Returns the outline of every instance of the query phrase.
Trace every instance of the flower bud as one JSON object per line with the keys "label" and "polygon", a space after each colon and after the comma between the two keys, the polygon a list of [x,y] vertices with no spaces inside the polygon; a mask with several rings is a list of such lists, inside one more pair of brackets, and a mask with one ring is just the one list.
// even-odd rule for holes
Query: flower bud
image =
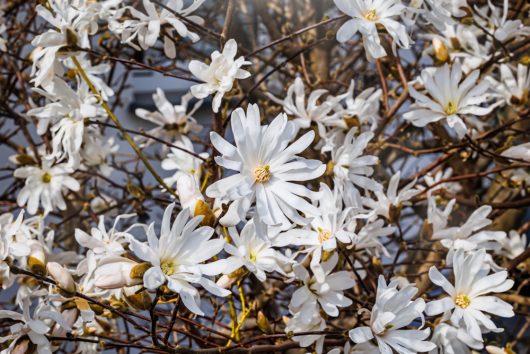
{"label": "flower bud", "polygon": [[46,272],[46,257],[45,252],[42,246],[37,242],[35,241],[30,244],[30,253],[27,259],[27,265],[30,270],[35,273],[43,276]]}
{"label": "flower bud", "polygon": [[443,42],[443,41],[438,38],[434,37],[432,41],[434,56],[437,61],[441,63],[445,63],[449,61],[449,55],[448,50],[446,46]]}
{"label": "flower bud", "polygon": [[55,280],[58,287],[65,292],[70,295],[76,292],[76,288],[75,282],[69,271],[67,270],[59,264],[55,262],[49,262],[46,266],[49,275]]}
{"label": "flower bud", "polygon": [[115,289],[127,286],[137,285],[142,283],[142,278],[132,278],[131,273],[133,269],[138,263],[123,257],[109,257],[102,260],[95,272],[95,286],[102,289]]}

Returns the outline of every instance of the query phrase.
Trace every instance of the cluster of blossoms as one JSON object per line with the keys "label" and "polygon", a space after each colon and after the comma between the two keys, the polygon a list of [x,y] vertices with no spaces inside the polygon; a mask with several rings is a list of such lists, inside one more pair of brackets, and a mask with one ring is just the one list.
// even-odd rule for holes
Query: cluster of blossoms
{"label": "cluster of blossoms", "polygon": [[[34,8],[38,21],[24,73],[32,87],[23,108],[5,113],[15,115],[26,138],[40,143],[15,149],[6,169],[17,180],[5,195],[15,195],[0,219],[0,285],[17,293],[11,305],[0,310],[2,353],[55,352],[97,353],[105,347],[173,352],[184,345],[220,350],[244,349],[261,340],[262,352],[281,352],[284,342],[317,353],[465,353],[485,349],[492,353],[511,353],[512,344],[491,335],[503,332],[503,319],[515,316],[513,303],[525,304],[511,277],[527,270],[526,226],[516,229],[525,211],[501,223],[501,210],[530,206],[526,193],[530,182],[529,101],[530,60],[515,51],[529,47],[524,43],[510,55],[508,46],[530,36],[530,27],[512,14],[530,8],[516,9],[506,0],[501,8],[489,1],[473,5],[465,1],[337,0],[324,24],[341,21],[334,38],[322,38],[337,46],[334,55],[356,50],[345,77],[338,69],[325,79],[311,80],[302,52],[319,43],[318,39],[298,51],[286,50],[287,61],[275,65],[276,55],[263,59],[262,53],[313,28],[279,39],[252,52],[228,36],[236,2],[228,1],[222,34],[210,29],[212,1],[202,0],[132,1],[48,0]],[[133,114],[155,126],[149,130],[125,128],[117,111],[130,69],[148,69],[192,82],[176,106],[160,87],[151,96],[156,110],[137,108]],[[10,53],[7,15],[12,8],[0,10],[0,51]],[[377,81],[367,88],[369,73],[358,72],[354,64],[364,59]],[[114,46],[135,54],[135,61],[112,56]],[[513,134],[505,141],[488,142],[505,127]],[[279,11],[256,2],[255,11],[265,6],[264,21],[275,22],[267,11]],[[152,64],[146,53],[156,53],[168,67]],[[156,186],[143,176],[142,165],[156,179]],[[411,164],[398,151],[421,157]],[[414,43],[424,43],[425,53],[413,53]],[[212,126],[199,119],[201,110],[211,117]],[[120,137],[133,148],[124,152],[117,141]],[[301,55],[300,66],[281,68]],[[488,192],[471,200],[474,187]],[[242,331],[259,334],[245,342]],[[120,62],[122,81],[114,80]],[[202,44],[212,35],[216,43]],[[240,8],[249,15],[249,3]]]}

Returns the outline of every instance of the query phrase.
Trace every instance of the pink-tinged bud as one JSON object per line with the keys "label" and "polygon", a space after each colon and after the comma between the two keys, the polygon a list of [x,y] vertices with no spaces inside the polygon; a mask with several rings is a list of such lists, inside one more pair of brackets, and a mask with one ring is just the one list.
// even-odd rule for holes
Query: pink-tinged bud
{"label": "pink-tinged bud", "polygon": [[95,272],[95,286],[102,289],[117,289],[126,286],[134,286],[142,283],[142,278],[134,277],[130,274],[134,274],[133,269],[139,264],[127,258],[119,257],[107,257],[101,261]]}
{"label": "pink-tinged bud", "polygon": [[58,287],[62,290],[70,294],[75,293],[76,289],[75,282],[70,272],[59,264],[55,262],[49,262],[46,266],[48,273],[56,282]]}

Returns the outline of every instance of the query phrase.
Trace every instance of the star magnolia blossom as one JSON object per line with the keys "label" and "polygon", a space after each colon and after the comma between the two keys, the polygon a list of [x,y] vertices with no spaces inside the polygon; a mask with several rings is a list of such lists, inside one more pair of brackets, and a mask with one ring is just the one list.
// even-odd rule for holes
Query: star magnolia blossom
{"label": "star magnolia blossom", "polygon": [[461,250],[454,253],[453,266],[455,285],[451,284],[434,266],[429,269],[429,276],[432,282],[441,287],[449,296],[441,299],[432,301],[427,304],[426,313],[431,316],[451,311],[451,321],[453,325],[465,328],[472,338],[478,341],[482,341],[481,325],[491,331],[500,331],[493,322],[484,312],[503,317],[514,317],[513,306],[494,296],[486,294],[491,293],[501,293],[513,288],[514,280],[507,279],[508,274],[505,270],[489,275],[490,267],[485,261],[486,251],[482,249],[467,255]]}
{"label": "star magnolia blossom", "polygon": [[395,43],[402,47],[407,48],[410,46],[410,39],[405,28],[407,27],[391,18],[401,15],[406,8],[401,2],[401,0],[334,0],[336,6],[344,13],[352,18],[343,24],[339,29],[336,36],[338,41],[342,43],[347,41],[359,31],[361,34],[368,59],[386,57],[386,52],[382,44],[377,29],[378,24],[383,26],[392,37]]}
{"label": "star magnolia blossom", "polygon": [[437,345],[437,348],[429,352],[429,354],[470,354],[474,353],[470,348],[477,350],[481,350],[484,346],[482,342],[474,339],[469,335],[465,329],[455,327],[448,323],[442,322],[435,326],[431,340]]}
{"label": "star magnolia blossom", "polygon": [[[183,0],[168,0],[164,8],[158,13],[155,6],[151,0],[143,0],[143,6],[147,14],[142,13],[132,6],[127,7],[136,20],[130,20],[125,22],[120,30],[122,34],[122,41],[130,45],[138,50],[144,50],[154,46],[163,28],[162,34],[164,39],[164,52],[170,58],[175,58],[176,54],[176,48],[173,42],[174,34],[174,30],[183,38],[189,37],[193,42],[199,41],[199,37],[196,33],[189,31],[187,27],[181,18],[185,18],[188,21],[193,22],[199,25],[203,24],[203,19],[190,14],[200,7],[204,0],[195,0],[185,9]],[[137,38],[140,47],[136,46],[132,41]],[[176,13],[181,16],[173,14]]]}
{"label": "star magnolia blossom", "polygon": [[369,208],[372,209],[372,219],[378,215],[385,217],[388,220],[393,220],[400,215],[399,214],[402,207],[408,203],[406,202],[422,191],[419,190],[412,187],[417,183],[415,179],[405,186],[398,192],[398,190],[400,179],[400,170],[391,177],[386,194],[381,190],[373,191],[377,199],[362,197],[362,203]]}
{"label": "star magnolia blossom", "polygon": [[252,203],[256,202],[256,217],[267,225],[279,225],[284,230],[291,226],[289,219],[298,224],[307,224],[310,220],[301,216],[298,211],[311,215],[319,215],[319,210],[303,198],[317,199],[320,194],[294,182],[310,180],[321,176],[325,171],[325,166],[318,160],[309,160],[296,156],[309,146],[314,138],[314,132],[310,131],[289,146],[289,142],[295,137],[294,123],[288,122],[285,114],[280,114],[267,126],[260,126],[260,113],[257,105],[250,104],[246,113],[240,108],[234,111],[231,117],[231,125],[236,147],[229,143],[214,131],[210,135],[212,143],[222,155],[215,158],[217,164],[229,170],[234,170],[238,173],[222,179],[209,186],[205,195],[214,198],[225,198],[232,201],[226,215],[220,220],[225,224],[232,226],[244,219]]}
{"label": "star magnolia blossom", "polygon": [[459,139],[463,138],[468,129],[463,119],[463,115],[469,115],[482,116],[490,113],[495,106],[483,107],[480,105],[488,100],[489,94],[485,92],[489,89],[489,85],[488,81],[484,80],[477,84],[476,83],[480,73],[477,69],[470,74],[461,82],[462,76],[462,70],[459,62],[455,62],[451,70],[447,64],[440,68],[438,68],[432,73],[428,70],[424,70],[421,75],[424,84],[429,96],[419,93],[411,84],[410,89],[410,94],[416,101],[415,108],[402,116],[417,127],[423,127],[431,123],[446,119],[448,126],[454,129]]}
{"label": "star magnolia blossom", "polygon": [[320,97],[329,91],[322,89],[315,90],[311,92],[306,102],[305,88],[301,78],[297,77],[292,85],[289,86],[285,99],[281,100],[269,93],[266,93],[271,100],[283,106],[284,111],[289,115],[294,116],[293,122],[299,130],[309,128],[312,122],[316,123],[319,130],[325,131],[325,127],[337,127],[346,128],[346,124],[333,110],[338,103],[344,97],[340,96],[329,96],[319,105]]}
{"label": "star magnolia blossom", "polygon": [[[159,126],[148,131],[148,134],[158,137],[169,142],[173,142],[177,138],[181,138],[190,132],[197,133],[201,132],[202,126],[193,118],[193,114],[201,107],[203,101],[199,100],[188,112],[188,106],[192,97],[189,93],[182,96],[180,105],[174,105],[170,103],[161,89],[158,87],[153,95],[153,100],[156,106],[157,111],[152,112],[139,108],[135,110],[135,114],[141,118],[149,121]],[[153,140],[141,137],[137,139],[146,144]]]}
{"label": "star magnolia blossom", "polygon": [[199,99],[203,99],[212,94],[215,94],[212,104],[212,108],[215,113],[218,112],[223,96],[233,88],[234,81],[237,79],[246,79],[251,75],[248,71],[241,69],[242,66],[252,64],[248,61],[245,61],[244,57],[235,58],[237,51],[237,44],[235,40],[231,39],[226,42],[222,52],[215,51],[211,55],[212,62],[208,65],[196,60],[192,60],[189,65],[189,69],[194,76],[205,82],[204,84],[198,84],[191,87],[191,92],[193,96]]}
{"label": "star magnolia blossom", "polygon": [[190,213],[188,209],[181,211],[178,215],[172,226],[170,226],[171,215],[175,205],[170,203],[163,215],[160,240],[156,236],[154,230],[154,224],[150,225],[147,231],[148,245],[131,238],[130,247],[137,257],[153,265],[145,273],[143,277],[144,286],[148,289],[156,289],[166,283],[170,290],[180,295],[183,303],[190,311],[199,315],[205,315],[199,307],[200,300],[198,290],[190,284],[199,284],[208,291],[217,296],[227,296],[231,292],[217,286],[213,281],[205,277],[219,274],[224,271],[225,260],[202,264],[219,253],[223,248],[225,242],[221,239],[211,239],[214,231],[211,227],[201,227],[196,229],[203,217],[196,217],[189,220]]}
{"label": "star magnolia blossom", "polygon": [[69,325],[64,320],[60,313],[54,311],[51,307],[44,305],[39,306],[34,310],[32,316],[30,310],[30,301],[27,297],[23,303],[22,313],[8,310],[0,310],[0,319],[9,319],[16,322],[10,328],[10,333],[5,337],[0,337],[0,343],[10,340],[12,341],[7,349],[2,351],[2,353],[13,353],[16,346],[26,338],[36,345],[38,354],[52,354],[52,349],[51,344],[46,335],[50,331],[50,327],[44,320],[50,320],[54,321],[60,326],[68,330],[71,330]]}
{"label": "star magnolia blossom", "polygon": [[270,273],[276,271],[283,273],[281,265],[291,262],[290,260],[274,249],[272,243],[263,231],[259,232],[260,227],[256,227],[255,223],[251,220],[245,224],[239,235],[235,227],[229,227],[229,234],[234,244],[225,244],[224,250],[232,256],[227,259],[228,267],[225,272],[232,272],[241,267],[244,267],[256,276],[262,282],[266,280],[266,273]]}
{"label": "star magnolia blossom", "polygon": [[482,249],[488,249],[499,250],[501,246],[500,242],[507,237],[505,231],[495,231],[481,230],[493,222],[487,217],[492,211],[491,206],[484,205],[473,212],[462,226],[447,227],[447,220],[456,201],[451,201],[447,206],[443,212],[433,210],[435,206],[431,204],[430,221],[432,214],[433,232],[432,238],[440,241],[443,246],[449,249],[447,256],[449,264],[451,262],[454,251],[460,249],[467,251]]}
{"label": "star magnolia blossom", "polygon": [[164,179],[167,184],[172,185],[177,181],[177,177],[179,173],[186,173],[196,177],[198,180],[202,175],[203,170],[202,166],[204,162],[209,156],[209,154],[205,152],[197,154],[204,159],[199,158],[187,152],[194,152],[193,142],[187,137],[183,135],[173,144],[183,149],[183,150],[171,147],[170,152],[162,162],[161,167],[165,170],[177,170],[172,177]]}
{"label": "star magnolia blossom", "polygon": [[418,330],[420,329],[402,329],[407,326],[417,318],[421,318],[424,323],[423,311],[425,308],[425,303],[422,298],[418,298],[412,301],[412,299],[419,289],[410,284],[398,290],[398,280],[394,280],[387,285],[384,278],[381,274],[379,277],[375,304],[372,309],[370,323],[370,327],[358,327],[349,331],[349,335],[352,341],[356,343],[364,343],[375,338],[379,347],[381,353],[392,353],[392,349],[401,354],[415,353],[428,351],[434,349],[436,345],[426,340],[430,333],[430,329]]}
{"label": "star magnolia blossom", "polygon": [[56,207],[61,210],[66,210],[66,205],[62,193],[67,189],[74,191],[78,191],[80,186],[76,179],[69,176],[74,171],[65,163],[52,165],[52,161],[44,159],[41,167],[31,166],[18,168],[14,173],[14,177],[25,179],[25,184],[23,188],[19,193],[17,197],[17,204],[22,207],[27,204],[27,211],[31,214],[35,214],[40,203],[44,209],[46,215]]}
{"label": "star magnolia blossom", "polygon": [[352,288],[355,283],[353,275],[350,271],[341,271],[332,273],[332,271],[338,263],[338,256],[335,252],[330,259],[322,264],[324,274],[324,278],[321,282],[315,277],[311,277],[308,271],[302,265],[295,265],[294,268],[295,277],[303,282],[303,286],[299,288],[293,293],[289,307],[289,310],[294,314],[300,313],[301,317],[307,319],[311,318],[311,313],[318,313],[320,306],[327,315],[334,317],[339,315],[339,307],[346,307],[352,305],[352,300],[345,296],[342,291]]}
{"label": "star magnolia blossom", "polygon": [[373,166],[377,164],[379,160],[376,156],[370,155],[363,155],[363,152],[374,135],[372,132],[366,132],[354,137],[358,129],[352,128],[347,134],[342,145],[332,152],[333,177],[335,182],[342,191],[342,195],[346,205],[353,207],[361,207],[362,203],[361,195],[358,189],[376,191],[382,192],[382,186],[371,177],[374,171]]}

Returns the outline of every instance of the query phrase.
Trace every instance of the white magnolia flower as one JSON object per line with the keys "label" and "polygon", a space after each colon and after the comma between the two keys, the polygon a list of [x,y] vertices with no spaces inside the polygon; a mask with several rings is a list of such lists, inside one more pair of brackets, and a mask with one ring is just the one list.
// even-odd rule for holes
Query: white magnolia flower
{"label": "white magnolia flower", "polygon": [[[462,139],[468,130],[466,123],[463,118],[467,115],[482,116],[490,113],[495,106],[483,107],[480,105],[486,102],[489,96],[486,92],[489,87],[488,81],[484,80],[477,84],[476,83],[480,73],[477,69],[470,74],[461,82],[462,74],[460,63],[456,62],[450,70],[447,64],[440,68],[437,68],[432,74],[430,70],[424,70],[421,75],[426,89],[429,96],[420,93],[410,84],[411,95],[416,101],[415,108],[402,116],[417,127],[423,127],[430,123],[445,119],[450,127],[454,129],[459,139]],[[467,123],[473,123],[468,118]]]}
{"label": "white magnolia flower", "polygon": [[[90,81],[101,95],[103,99],[107,101],[111,97],[114,95],[114,91],[108,85],[105,80],[101,76],[107,73],[111,70],[111,65],[108,63],[101,63],[97,65],[93,66],[90,60],[85,53],[80,53],[82,54],[76,55],[76,58],[83,69],[84,72]],[[76,74],[80,83],[84,80],[77,69],[77,67],[71,58],[68,58],[62,63],[70,70],[67,72],[68,76]]]}
{"label": "white magnolia flower", "polygon": [[160,240],[156,235],[154,229],[154,223],[150,225],[147,231],[148,245],[131,238],[130,247],[137,257],[153,265],[145,273],[143,277],[144,286],[148,289],[155,289],[166,283],[169,289],[180,295],[184,305],[192,312],[200,315],[204,315],[199,306],[200,300],[198,290],[190,284],[199,284],[208,291],[217,296],[228,296],[230,292],[217,286],[213,281],[205,277],[219,274],[223,272],[225,267],[224,260],[203,264],[221,251],[224,245],[224,239],[211,239],[214,229],[205,226],[197,228],[203,217],[195,217],[189,221],[190,211],[186,209],[180,212],[172,225],[170,225],[171,215],[175,205],[171,203],[165,210],[162,222]]}
{"label": "white magnolia flower", "polygon": [[283,273],[281,265],[290,262],[287,258],[273,248],[273,245],[263,230],[260,233],[260,228],[256,226],[253,220],[247,222],[239,234],[235,227],[230,227],[228,230],[234,245],[227,243],[224,247],[225,250],[231,257],[227,259],[227,266],[226,273],[232,272],[241,267],[244,267],[258,278],[262,282],[266,280],[266,273],[276,272]]}
{"label": "white magnolia flower", "polygon": [[[202,104],[202,100],[200,100],[188,111],[188,106],[192,97],[190,93],[182,96],[180,105],[174,105],[167,99],[163,90],[158,87],[152,97],[158,111],[150,112],[141,108],[136,109],[135,114],[141,118],[149,121],[157,125],[157,127],[148,131],[149,135],[155,136],[169,142],[173,142],[178,138],[180,138],[191,132],[199,133],[203,127],[193,118],[194,113],[199,109]],[[137,139],[146,145],[153,140],[141,137]]]}
{"label": "white magnolia flower", "polygon": [[3,337],[0,337],[0,343],[7,341],[11,341],[8,347],[1,353],[11,353],[19,342],[27,337],[36,347],[38,354],[52,354],[52,349],[51,344],[46,335],[51,329],[45,321],[50,320],[54,321],[59,325],[70,332],[70,327],[59,313],[49,306],[40,304],[34,311],[32,316],[30,309],[30,302],[28,297],[23,303],[22,313],[8,310],[0,310],[0,319],[9,319],[16,322],[10,328],[10,333]]}
{"label": "white magnolia flower", "polygon": [[[432,187],[427,191],[428,195],[431,195],[435,191],[442,189],[451,193],[454,194],[458,193],[461,189],[461,185],[457,182],[452,182],[438,183],[441,181],[447,179],[451,177],[453,173],[453,169],[450,167],[444,170],[441,169],[433,175],[429,171],[424,177],[424,181],[427,187]],[[423,188],[423,185],[418,187]]]}
{"label": "white magnolia flower", "polygon": [[175,180],[177,193],[179,197],[179,200],[183,209],[189,209],[196,217],[195,213],[198,202],[200,201],[204,202],[204,197],[201,192],[199,181],[196,175],[178,171],[175,175]]}
{"label": "white magnolia flower", "polygon": [[[195,33],[189,30],[182,18],[200,25],[204,22],[202,18],[191,14],[201,6],[204,0],[195,0],[185,9],[183,0],[168,0],[165,6],[171,10],[164,8],[159,13],[151,0],[143,0],[142,3],[147,15],[139,11],[134,7],[131,6],[127,7],[135,19],[126,21],[120,26],[113,28],[121,33],[122,41],[130,45],[137,50],[145,50],[154,46],[160,34],[162,34],[164,41],[164,52],[170,58],[175,58],[176,54],[176,48],[173,41],[175,37],[174,32],[176,31],[178,35],[184,38],[189,38],[194,42],[199,41],[199,36]],[[137,39],[139,47],[132,42]]]}
{"label": "white magnolia flower", "polygon": [[99,261],[94,273],[94,286],[101,289],[119,289],[123,287],[130,287],[142,284],[142,279],[139,277],[132,277],[134,268],[140,264],[128,258],[115,256],[108,256],[103,258]]}
{"label": "white magnolia flower", "polygon": [[66,210],[66,204],[63,197],[63,192],[67,189],[74,191],[80,190],[80,185],[76,179],[70,176],[74,171],[65,163],[53,165],[51,160],[43,159],[41,167],[32,166],[20,167],[14,171],[14,177],[25,179],[25,185],[19,193],[17,197],[17,204],[22,207],[27,204],[27,211],[31,214],[35,214],[40,204],[42,205],[45,215],[56,207],[61,210]]}
{"label": "white magnolia flower", "polygon": [[[368,221],[359,229],[353,233],[352,246],[357,250],[365,250],[370,255],[380,257],[381,253],[388,257],[390,255],[380,240],[380,238],[392,235],[397,228],[393,226],[385,226],[383,219],[378,219],[374,221]],[[357,222],[350,224],[353,230],[357,229]]]}
{"label": "white magnolia flower", "polygon": [[191,92],[193,96],[199,99],[203,99],[212,94],[215,94],[212,104],[212,108],[215,113],[218,112],[223,96],[233,88],[234,81],[237,79],[247,79],[251,74],[247,71],[240,68],[244,65],[250,65],[251,62],[245,61],[244,57],[235,58],[237,51],[237,44],[235,40],[231,39],[226,42],[222,52],[216,51],[211,54],[212,62],[208,65],[196,60],[192,60],[189,65],[189,69],[191,73],[205,83],[195,85],[191,87]]}
{"label": "white magnolia flower", "polygon": [[429,352],[429,354],[472,354],[472,349],[479,350],[483,348],[483,343],[472,338],[465,329],[455,327],[450,324],[445,322],[442,322],[435,326],[431,340],[431,341],[435,343],[437,347]]}
{"label": "white magnolia flower", "polygon": [[309,160],[296,156],[309,146],[314,138],[314,131],[309,131],[289,146],[289,142],[295,137],[294,123],[288,122],[285,114],[278,115],[269,125],[261,126],[259,109],[257,105],[249,105],[246,114],[240,107],[231,115],[231,124],[236,147],[229,143],[214,131],[210,135],[212,143],[222,155],[215,158],[217,164],[229,170],[234,170],[238,173],[222,179],[209,186],[206,192],[207,196],[214,198],[225,198],[232,201],[226,216],[220,221],[233,225],[246,218],[246,214],[252,203],[256,202],[256,214],[258,219],[268,225],[280,225],[284,230],[291,226],[289,219],[298,224],[306,224],[310,221],[298,213],[300,211],[307,215],[319,215],[319,210],[303,198],[316,199],[320,193],[313,192],[304,186],[293,182],[306,181],[322,176],[326,167],[318,160]]}
{"label": "white magnolia flower", "polygon": [[354,124],[359,124],[360,126],[369,125],[371,130],[374,130],[377,126],[379,119],[380,98],[382,94],[382,90],[371,87],[364,90],[361,93],[354,97],[354,89],[355,87],[353,79],[343,100],[345,107],[340,104],[337,106],[339,115],[348,123],[348,119]]}
{"label": "white magnolia flower", "polygon": [[[467,5],[466,0],[415,0],[410,2],[409,8],[419,9],[419,12],[425,20],[435,26],[440,31],[444,29],[446,25],[453,25],[456,21],[452,17],[461,17],[465,15],[465,12],[460,8]],[[414,14],[416,11],[411,10]]]}
{"label": "white magnolia flower", "polygon": [[314,90],[309,95],[306,104],[306,97],[304,83],[300,77],[296,77],[293,84],[290,85],[287,91],[285,99],[282,100],[269,93],[266,93],[271,100],[281,105],[284,111],[289,115],[294,116],[293,122],[297,129],[306,129],[310,127],[311,123],[316,123],[321,136],[325,134],[326,127],[335,128],[333,127],[347,128],[346,123],[337,114],[333,112],[339,101],[344,98],[340,96],[329,96],[319,104],[321,97],[329,91],[322,89]]}
{"label": "white magnolia flower", "polygon": [[509,259],[514,259],[525,251],[527,247],[527,239],[526,234],[520,235],[516,230],[511,230],[506,238],[503,238],[500,242],[502,249],[497,252]]}
{"label": "white magnolia flower", "polygon": [[492,220],[487,217],[492,211],[491,206],[484,205],[473,212],[462,226],[447,227],[447,219],[451,213],[455,201],[453,200],[447,206],[443,212],[435,210],[435,206],[431,204],[431,211],[429,215],[429,220],[433,225],[433,232],[432,239],[439,240],[443,246],[449,249],[447,257],[448,263],[450,264],[454,250],[462,249],[467,252],[481,249],[492,250],[499,250],[501,246],[500,242],[507,237],[505,231],[493,231],[481,230],[491,224]]}
{"label": "white magnolia flower", "polygon": [[320,189],[321,196],[315,206],[318,205],[319,215],[309,215],[312,219],[309,225],[302,229],[294,228],[278,235],[278,242],[283,245],[305,246],[304,252],[311,254],[311,261],[310,266],[317,280],[323,283],[325,276],[321,263],[322,253],[333,251],[337,248],[337,240],[344,244],[350,244],[356,236],[353,230],[356,216],[353,213],[353,208],[343,208],[342,198],[338,189],[336,187],[333,191],[325,184],[321,182]]}
{"label": "white magnolia flower", "polygon": [[[325,330],[327,327],[326,322],[320,315],[318,311],[314,311],[307,317],[301,312],[295,313],[291,319],[290,317],[285,329],[285,333],[293,333],[316,332]],[[319,334],[312,334],[308,335],[294,336],[291,339],[299,343],[300,347],[308,347],[315,343],[315,350],[317,354],[321,354],[323,350],[325,335]]]}
{"label": "white magnolia flower", "polygon": [[484,27],[489,28],[491,32],[497,40],[503,43],[520,36],[528,36],[530,33],[530,27],[524,26],[523,22],[519,19],[508,19],[510,0],[503,0],[503,8],[501,13],[500,8],[494,6],[491,0],[488,0],[488,5],[481,8],[476,7],[479,15],[474,17],[478,23],[482,23]]}
{"label": "white magnolia flower", "polygon": [[74,167],[78,166],[79,160],[79,154],[83,140],[85,128],[85,119],[100,119],[105,117],[106,113],[99,104],[97,97],[90,92],[89,88],[84,82],[79,85],[77,92],[72,89],[67,83],[56,77],[53,82],[47,87],[47,91],[36,89],[36,91],[48,98],[51,102],[42,107],[32,109],[27,112],[28,116],[33,116],[39,119],[37,127],[37,133],[41,135],[45,134],[50,124],[54,126],[51,128],[52,136],[52,143],[53,151],[52,156],[57,159],[61,159],[66,156]]}
{"label": "white magnolia flower", "polygon": [[[170,152],[162,162],[161,167],[165,170],[176,170],[175,174],[171,177],[164,179],[164,180],[168,185],[172,185],[177,182],[179,173],[186,173],[196,177],[198,180],[202,176],[204,160],[201,159],[187,152],[195,152],[192,141],[188,137],[183,135],[173,144],[183,149],[183,150],[171,147]],[[209,154],[205,152],[197,154],[204,159],[208,159]]]}
{"label": "white magnolia flower", "polygon": [[408,205],[407,201],[408,201],[422,191],[412,187],[416,184],[416,179],[415,179],[405,186],[398,192],[398,190],[400,179],[400,171],[397,171],[390,179],[386,194],[381,190],[373,191],[377,199],[378,200],[367,197],[362,197],[362,203],[372,210],[372,219],[377,215],[383,216],[388,220],[393,220],[398,216],[400,211],[403,206]]}
{"label": "white magnolia flower", "polygon": [[355,282],[353,275],[350,271],[340,271],[332,273],[332,271],[338,263],[338,254],[334,253],[328,261],[322,263],[322,267],[324,272],[324,279],[320,280],[315,277],[311,277],[308,271],[301,265],[297,264],[293,268],[296,279],[302,281],[303,285],[296,290],[293,294],[289,305],[289,309],[292,314],[296,314],[300,313],[301,319],[310,320],[314,312],[319,313],[319,306],[328,316],[337,317],[339,314],[339,307],[349,307],[353,301],[343,294],[344,290],[350,289],[354,286]]}
{"label": "white magnolia flower", "polygon": [[84,140],[84,146],[83,144],[80,154],[82,159],[82,163],[88,167],[98,168],[100,174],[106,177],[110,176],[114,169],[110,166],[108,161],[119,149],[119,145],[115,143],[114,137],[106,137],[97,131],[91,130],[85,135]]}
{"label": "white magnolia flower", "polygon": [[405,329],[404,327],[409,326],[414,319],[421,318],[423,324],[424,322],[423,312],[425,308],[425,302],[421,297],[411,301],[419,289],[410,284],[398,290],[398,280],[394,280],[387,285],[384,278],[381,274],[379,277],[375,304],[372,309],[370,323],[370,327],[358,327],[349,331],[349,335],[352,341],[356,343],[364,343],[373,339],[377,341],[378,346],[381,353],[391,353],[394,349],[397,353],[404,354],[416,353],[428,351],[435,348],[435,344],[425,340],[430,335],[430,329]]}
{"label": "white magnolia flower", "polygon": [[493,293],[501,293],[511,289],[514,284],[513,280],[507,279],[508,275],[506,271],[489,274],[490,270],[489,264],[485,262],[486,251],[483,249],[466,255],[463,251],[457,251],[454,255],[453,262],[453,270],[455,278],[455,285],[451,284],[434,266],[429,269],[429,276],[432,282],[441,287],[449,296],[441,299],[432,301],[427,304],[426,313],[431,316],[452,311],[451,318],[452,325],[465,328],[474,340],[482,341],[481,325],[492,331],[499,331],[494,322],[483,312],[503,317],[513,317],[514,313],[511,305],[496,297],[486,294]]}
{"label": "white magnolia flower", "polygon": [[382,186],[371,177],[374,171],[373,166],[377,164],[379,160],[376,156],[370,155],[364,155],[363,152],[374,135],[372,132],[366,132],[354,137],[358,129],[352,128],[347,134],[342,145],[332,152],[333,177],[336,184],[341,189],[343,198],[346,205],[359,208],[362,204],[361,195],[358,189],[382,192]]}
{"label": "white magnolia flower", "polygon": [[124,245],[127,244],[132,236],[129,232],[130,228],[124,231],[119,231],[115,229],[119,221],[125,219],[135,216],[135,214],[122,214],[115,218],[113,226],[107,231],[106,229],[103,215],[100,216],[97,228],[92,228],[89,234],[80,229],[75,228],[75,240],[82,246],[93,251],[97,255],[104,256],[119,255],[125,252]]}
{"label": "white magnolia flower", "polygon": [[510,158],[522,160],[529,162],[530,162],[530,142],[511,147],[506,150],[501,155]]}
{"label": "white magnolia flower", "polygon": [[492,87],[498,92],[500,96],[504,98],[505,103],[509,105],[519,106],[523,106],[529,101],[530,81],[530,73],[527,66],[522,64],[518,64],[516,71],[517,76],[515,76],[511,66],[504,64],[500,64],[500,83],[489,75],[487,79],[492,82]]}
{"label": "white magnolia flower", "polygon": [[36,36],[31,43],[36,48],[32,54],[33,65],[31,76],[34,76],[33,83],[37,86],[47,87],[51,83],[54,78],[56,71],[61,72],[62,68],[57,61],[57,56],[68,56],[72,53],[60,53],[66,46],[73,50],[80,48],[90,48],[89,35],[95,34],[98,28],[97,20],[92,1],[79,0],[73,2],[69,0],[51,0],[47,2],[48,8],[38,4],[36,9],[39,15],[54,28]]}
{"label": "white magnolia flower", "polygon": [[395,44],[405,48],[410,47],[410,40],[405,26],[392,18],[403,14],[406,8],[401,2],[401,0],[334,0],[336,6],[343,12],[352,18],[342,25],[337,32],[337,40],[342,43],[347,41],[359,31],[362,36],[363,42],[368,59],[386,57],[386,52],[382,44],[377,29],[378,25],[383,26],[392,37]]}

